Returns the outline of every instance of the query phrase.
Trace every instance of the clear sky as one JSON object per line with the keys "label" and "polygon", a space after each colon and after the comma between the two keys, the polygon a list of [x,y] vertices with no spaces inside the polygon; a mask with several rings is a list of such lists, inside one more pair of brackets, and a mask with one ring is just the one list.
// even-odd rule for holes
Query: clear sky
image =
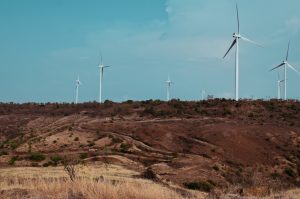
{"label": "clear sky", "polygon": [[[0,101],[5,102],[49,102],[72,102],[75,98],[75,81],[78,75],[83,84],[80,88],[79,97],[81,102],[97,100],[99,87],[99,73],[96,67],[99,62],[99,50],[103,53],[104,64],[113,66],[106,70],[104,75],[103,98],[115,101],[153,99],[166,99],[166,82],[168,73],[174,83],[170,96],[184,100],[196,100],[200,98],[202,89],[216,97],[232,98],[234,94],[234,50],[225,60],[221,59],[232,41],[232,33],[236,31],[235,0],[46,0],[0,0]],[[277,72],[268,72],[269,69],[281,63],[285,56],[288,40],[291,39],[289,62],[300,71],[300,0],[239,0],[241,34],[264,45],[263,49],[242,41],[240,47],[240,96],[244,98],[263,98],[277,96]],[[300,76],[288,69],[288,87],[287,92],[289,98],[300,98]],[[279,70],[282,78],[283,71]]]}

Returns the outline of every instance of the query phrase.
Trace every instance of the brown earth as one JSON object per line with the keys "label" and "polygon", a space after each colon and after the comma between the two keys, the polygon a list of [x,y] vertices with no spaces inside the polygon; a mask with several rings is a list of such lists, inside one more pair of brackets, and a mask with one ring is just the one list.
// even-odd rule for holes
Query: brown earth
{"label": "brown earth", "polygon": [[[207,101],[193,102],[184,102],[176,100],[166,102],[147,100],[149,101],[116,103],[108,101],[100,105],[96,103],[88,103],[76,105],[72,104],[0,104],[0,167],[27,166],[55,166],[71,160],[86,164],[97,164],[101,163],[121,165],[131,170],[142,172],[150,167],[158,177],[161,182],[170,182],[183,187],[192,182],[208,183],[216,189],[228,190],[234,187],[243,187],[237,191],[250,192],[257,187],[276,190],[300,186],[300,102],[292,101],[249,101],[245,100],[238,102],[219,99]],[[45,156],[40,159],[31,156],[36,154]]]}

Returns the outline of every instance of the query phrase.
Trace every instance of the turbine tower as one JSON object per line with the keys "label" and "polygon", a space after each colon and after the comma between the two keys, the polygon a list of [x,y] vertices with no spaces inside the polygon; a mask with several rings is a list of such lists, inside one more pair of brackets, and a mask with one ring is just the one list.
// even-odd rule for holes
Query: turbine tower
{"label": "turbine tower", "polygon": [[278,72],[278,76],[277,85],[278,93],[277,98],[278,100],[281,99],[281,83],[285,81],[286,80],[280,80],[280,76]]}
{"label": "turbine tower", "polygon": [[284,61],[282,63],[275,67],[270,70],[271,71],[272,71],[283,66],[284,66],[284,100],[287,100],[287,67],[291,68],[293,70],[297,73],[300,74],[293,66],[288,63],[289,50],[290,46],[290,42],[289,40],[287,51],[286,57]]}
{"label": "turbine tower", "polygon": [[201,100],[203,101],[204,100],[205,90],[201,90]]}
{"label": "turbine tower", "polygon": [[100,62],[98,66],[96,67],[99,68],[100,73],[99,86],[99,103],[102,103],[102,85],[104,70],[104,68],[111,67],[109,66],[105,66],[103,63],[102,55],[100,52]]}
{"label": "turbine tower", "polygon": [[233,47],[236,45],[235,62],[235,100],[238,101],[239,99],[239,39],[241,39],[245,41],[256,45],[260,47],[262,47],[261,45],[251,40],[244,37],[240,34],[240,25],[239,18],[238,5],[236,4],[237,19],[237,23],[238,31],[237,33],[233,33],[233,37],[234,39],[230,47],[226,53],[225,54],[223,58],[224,59]]}
{"label": "turbine tower", "polygon": [[76,81],[76,91],[75,104],[79,103],[78,102],[79,88],[80,85],[82,85],[81,81],[79,79],[79,75]]}
{"label": "turbine tower", "polygon": [[167,101],[171,100],[170,99],[170,90],[171,84],[172,84],[174,83],[170,80],[170,76],[168,74],[168,80],[166,81],[167,87]]}

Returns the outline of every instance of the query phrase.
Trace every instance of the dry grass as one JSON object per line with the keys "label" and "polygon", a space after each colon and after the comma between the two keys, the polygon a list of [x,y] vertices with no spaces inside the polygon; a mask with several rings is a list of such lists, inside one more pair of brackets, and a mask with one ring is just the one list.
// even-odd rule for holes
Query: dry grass
{"label": "dry grass", "polygon": [[78,170],[78,177],[74,182],[70,181],[67,176],[60,167],[54,168],[16,168],[0,169],[0,192],[1,198],[12,199],[34,198],[45,199],[99,199],[152,199],[161,198],[166,199],[199,198],[204,198],[205,194],[198,192],[190,192],[189,196],[183,196],[179,193],[171,189],[151,181],[141,179],[133,178],[136,173],[117,166],[110,166],[108,170],[100,167],[83,167]]}

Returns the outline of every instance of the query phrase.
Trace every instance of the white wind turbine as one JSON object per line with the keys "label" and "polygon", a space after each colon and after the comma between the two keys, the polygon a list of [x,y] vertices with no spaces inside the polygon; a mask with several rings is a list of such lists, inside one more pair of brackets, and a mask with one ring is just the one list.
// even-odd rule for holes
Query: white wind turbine
{"label": "white wind turbine", "polygon": [[80,85],[82,85],[81,81],[79,79],[79,75],[76,81],[76,91],[75,104],[79,103],[78,102],[79,88]]}
{"label": "white wind turbine", "polygon": [[100,72],[99,88],[99,103],[102,103],[102,85],[104,70],[104,68],[110,67],[111,66],[106,66],[103,64],[102,55],[100,52],[100,62],[98,66],[96,67],[99,68]]}
{"label": "white wind turbine", "polygon": [[277,98],[278,100],[281,99],[281,83],[285,81],[286,80],[280,80],[280,76],[278,72],[278,76],[277,85],[278,93]]}
{"label": "white wind turbine", "polygon": [[291,68],[293,70],[297,73],[300,74],[293,66],[288,63],[289,50],[290,46],[290,42],[289,40],[287,51],[286,58],[282,63],[275,67],[270,70],[271,71],[272,71],[283,66],[284,66],[284,100],[287,100],[287,67]]}
{"label": "white wind turbine", "polygon": [[201,90],[201,96],[202,102],[204,100],[205,90]]}
{"label": "white wind turbine", "polygon": [[167,87],[167,101],[171,100],[170,99],[170,90],[171,84],[172,84],[174,83],[170,80],[170,76],[168,74],[168,80],[166,81]]}
{"label": "white wind turbine", "polygon": [[233,33],[233,37],[234,39],[229,49],[228,50],[225,54],[223,58],[225,58],[232,48],[236,45],[235,62],[235,100],[238,101],[239,99],[239,39],[241,39],[245,41],[249,42],[256,45],[260,47],[262,47],[261,45],[251,40],[244,37],[240,34],[240,28],[239,17],[238,6],[236,3],[237,21],[238,31],[237,33]]}

